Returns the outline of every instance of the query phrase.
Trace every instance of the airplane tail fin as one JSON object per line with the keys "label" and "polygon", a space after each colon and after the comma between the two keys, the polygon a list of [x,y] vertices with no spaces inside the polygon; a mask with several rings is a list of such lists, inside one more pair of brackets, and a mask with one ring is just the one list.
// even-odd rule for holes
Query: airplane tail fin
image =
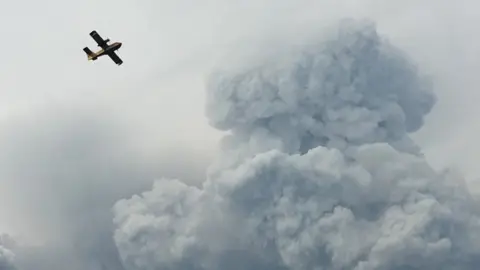
{"label": "airplane tail fin", "polygon": [[95,60],[96,58],[94,53],[87,47],[86,47],[83,49],[84,51],[87,55],[88,56],[88,60]]}

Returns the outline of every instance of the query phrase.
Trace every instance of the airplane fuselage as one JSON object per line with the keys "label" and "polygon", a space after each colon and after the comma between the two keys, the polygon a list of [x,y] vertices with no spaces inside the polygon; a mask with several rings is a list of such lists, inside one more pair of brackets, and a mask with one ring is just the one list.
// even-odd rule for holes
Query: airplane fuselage
{"label": "airplane fuselage", "polygon": [[111,44],[105,49],[102,49],[95,53],[94,59],[100,56],[104,55],[117,50],[122,46],[122,43],[120,42],[116,42]]}

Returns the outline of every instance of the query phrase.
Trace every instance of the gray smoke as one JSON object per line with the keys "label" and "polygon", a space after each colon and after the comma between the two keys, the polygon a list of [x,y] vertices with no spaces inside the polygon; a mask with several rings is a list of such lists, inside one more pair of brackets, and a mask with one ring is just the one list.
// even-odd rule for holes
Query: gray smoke
{"label": "gray smoke", "polygon": [[[118,200],[132,195],[150,187],[152,179],[157,175],[167,175],[188,179],[202,171],[197,167],[199,157],[183,151],[164,151],[155,156],[145,156],[136,146],[137,138],[128,135],[129,125],[114,115],[97,106],[70,103],[66,106],[49,104],[47,109],[42,106],[28,108],[32,112],[13,116],[0,124],[0,183],[2,210],[2,221],[18,227],[19,238],[15,246],[0,243],[0,264],[6,262],[10,263],[14,252],[15,264],[19,270],[119,270],[123,269],[116,246],[112,238],[113,230],[111,206]],[[190,167],[189,171],[182,170],[185,165]],[[6,204],[10,210],[4,212]]]}
{"label": "gray smoke", "polygon": [[15,264],[15,254],[9,249],[14,246],[14,242],[12,238],[9,236],[4,234],[0,234],[0,270],[14,270],[16,269]]}
{"label": "gray smoke", "polygon": [[208,84],[208,99],[207,113],[214,127],[230,132],[223,142],[224,152],[218,163],[212,166],[202,187],[189,186],[175,179],[159,179],[151,190],[119,202],[114,206],[115,241],[126,270],[179,269],[294,269],[298,270],[349,269],[361,270],[378,269],[477,269],[480,262],[480,222],[478,209],[462,178],[451,172],[437,172],[430,167],[407,134],[419,129],[435,102],[430,83],[420,73],[406,55],[379,35],[371,22],[346,21],[317,42],[275,57],[264,63],[217,73]]}
{"label": "gray smoke", "polygon": [[[334,40],[329,40],[283,57],[274,64],[270,64],[238,74],[223,74],[211,80],[207,113],[214,128],[233,131],[235,139],[243,140],[249,144],[257,140],[264,145],[266,141],[275,144],[274,148],[293,153],[299,151],[303,153],[320,145],[344,150],[351,146],[377,142],[387,142],[403,150],[413,151],[412,145],[405,133],[418,130],[423,125],[423,118],[433,106],[435,99],[429,90],[429,81],[418,76],[416,69],[399,50],[389,45],[376,34],[374,26],[368,23],[359,29],[350,21],[344,21]],[[233,146],[238,149],[238,142]],[[252,149],[259,149],[254,144]]]}

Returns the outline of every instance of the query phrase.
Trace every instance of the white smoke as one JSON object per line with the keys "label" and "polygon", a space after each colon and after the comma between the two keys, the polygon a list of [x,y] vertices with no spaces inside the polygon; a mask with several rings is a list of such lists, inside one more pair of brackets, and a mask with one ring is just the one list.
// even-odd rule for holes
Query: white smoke
{"label": "white smoke", "polygon": [[225,151],[218,165],[212,168],[201,188],[186,185],[177,180],[163,179],[156,182],[152,190],[117,203],[114,208],[116,229],[115,240],[125,267],[130,270],[179,269],[323,269],[478,269],[480,250],[480,220],[478,210],[461,177],[451,173],[433,171],[407,134],[419,129],[435,101],[428,82],[419,73],[409,59],[378,34],[373,23],[347,21],[320,42],[306,46],[301,50],[282,55],[260,66],[218,74],[209,83],[207,113],[214,127],[232,132],[224,141]]}

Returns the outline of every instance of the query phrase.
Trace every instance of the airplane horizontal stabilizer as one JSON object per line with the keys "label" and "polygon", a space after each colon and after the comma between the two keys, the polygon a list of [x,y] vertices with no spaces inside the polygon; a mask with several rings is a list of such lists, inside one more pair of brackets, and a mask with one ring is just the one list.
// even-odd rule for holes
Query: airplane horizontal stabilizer
{"label": "airplane horizontal stabilizer", "polygon": [[84,51],[87,55],[89,60],[92,60],[94,57],[94,53],[87,47],[86,47],[83,49]]}

